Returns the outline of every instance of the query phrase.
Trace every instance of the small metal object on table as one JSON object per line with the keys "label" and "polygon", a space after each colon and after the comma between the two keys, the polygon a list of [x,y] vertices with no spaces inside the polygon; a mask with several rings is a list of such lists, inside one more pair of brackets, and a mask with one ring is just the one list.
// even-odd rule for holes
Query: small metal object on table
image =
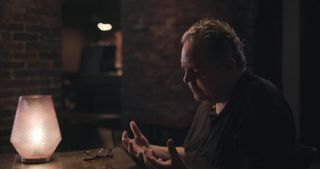
{"label": "small metal object on table", "polygon": [[102,148],[101,148],[96,151],[98,152],[93,152],[89,150],[85,151],[84,153],[85,157],[82,159],[85,161],[94,160],[100,158],[112,158],[113,156],[112,152],[113,148],[108,149]]}
{"label": "small metal object on table", "polygon": [[22,164],[18,155],[12,154],[0,154],[0,169],[88,169],[102,169],[100,168],[109,169],[141,169],[122,148],[117,147],[112,149],[94,149],[85,151],[63,152],[57,152],[51,157],[51,161],[47,163],[35,164]]}

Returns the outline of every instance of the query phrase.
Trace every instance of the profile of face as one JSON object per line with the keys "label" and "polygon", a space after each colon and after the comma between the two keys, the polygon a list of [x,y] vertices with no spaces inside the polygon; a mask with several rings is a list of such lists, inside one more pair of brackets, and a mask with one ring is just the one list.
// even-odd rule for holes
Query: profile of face
{"label": "profile of face", "polygon": [[208,51],[207,43],[203,42],[195,45],[187,41],[183,45],[181,53],[181,66],[184,72],[183,82],[187,84],[193,94],[194,99],[197,101],[202,101],[206,100],[212,103],[217,103],[223,99],[229,84],[230,76],[232,72],[233,68],[229,66],[228,61],[223,61],[220,59],[209,56],[210,55]]}

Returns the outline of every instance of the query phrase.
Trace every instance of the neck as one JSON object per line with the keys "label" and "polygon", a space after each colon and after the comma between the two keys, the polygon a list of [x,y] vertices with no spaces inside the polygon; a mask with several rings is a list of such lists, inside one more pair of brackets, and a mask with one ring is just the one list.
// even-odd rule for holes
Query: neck
{"label": "neck", "polygon": [[219,102],[218,101],[215,105],[217,115],[218,114],[222,111],[229,100],[233,91],[235,85],[241,76],[244,72],[245,71],[240,71],[242,72],[237,73],[233,79],[233,80],[230,81],[230,84],[228,88],[229,88],[226,93],[225,95],[226,97]]}

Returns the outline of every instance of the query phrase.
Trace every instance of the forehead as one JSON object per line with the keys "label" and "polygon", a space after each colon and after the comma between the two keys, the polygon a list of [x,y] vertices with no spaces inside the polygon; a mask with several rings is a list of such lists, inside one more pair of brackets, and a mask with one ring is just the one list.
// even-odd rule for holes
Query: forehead
{"label": "forehead", "polygon": [[183,45],[181,53],[181,65],[182,67],[186,67],[199,66],[205,62],[206,62],[207,54],[207,47],[205,43],[200,43],[196,45],[193,44],[187,41]]}

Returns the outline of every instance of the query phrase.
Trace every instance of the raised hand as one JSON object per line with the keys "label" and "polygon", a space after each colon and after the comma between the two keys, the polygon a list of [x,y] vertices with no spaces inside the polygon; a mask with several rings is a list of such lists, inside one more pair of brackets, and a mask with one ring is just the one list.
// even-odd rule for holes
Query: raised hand
{"label": "raised hand", "polygon": [[126,131],[123,132],[122,137],[122,143],[124,147],[129,153],[138,157],[142,158],[143,156],[144,151],[149,148],[150,145],[149,142],[146,137],[142,134],[137,125],[134,121],[131,121],[130,123],[130,127],[134,136],[134,138],[132,139],[128,137],[128,132]]}
{"label": "raised hand", "polygon": [[151,169],[189,169],[189,168],[185,162],[179,155],[175,147],[174,142],[171,138],[167,141],[167,145],[170,156],[170,159],[166,160],[164,160],[160,158],[157,157],[153,150],[145,150],[143,156],[144,161],[147,166]]}

